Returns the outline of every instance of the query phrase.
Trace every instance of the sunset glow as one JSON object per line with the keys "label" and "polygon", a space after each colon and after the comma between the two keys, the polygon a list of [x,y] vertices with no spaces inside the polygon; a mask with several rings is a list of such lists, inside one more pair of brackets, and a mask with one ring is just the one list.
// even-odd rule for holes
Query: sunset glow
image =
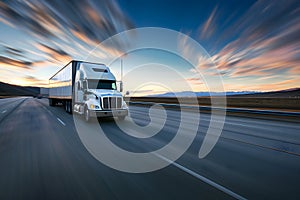
{"label": "sunset glow", "polygon": [[[206,1],[188,2],[176,1],[170,6],[170,1],[150,2],[119,0],[121,1],[107,1],[105,5],[97,1],[79,1],[72,4],[68,1],[62,1],[58,6],[51,2],[47,3],[38,1],[16,1],[0,2],[0,27],[1,31],[0,48],[0,81],[18,85],[47,87],[48,79],[59,69],[72,59],[82,60],[86,58],[90,51],[107,38],[123,31],[140,27],[162,27],[178,31],[188,35],[201,44],[211,56],[209,60],[199,57],[198,70],[202,73],[209,73],[211,67],[216,67],[222,76],[226,91],[265,91],[280,90],[300,87],[300,5],[299,1],[232,1],[217,1],[213,3]],[[192,85],[192,91],[203,91],[207,90],[201,79],[191,69],[190,76],[185,80]],[[122,47],[100,46],[97,55],[101,58],[111,55],[122,55]],[[161,88],[147,86],[145,94],[155,94],[161,92]],[[183,43],[182,47],[187,54],[191,50]],[[133,66],[124,64],[125,70],[130,70]],[[175,13],[179,10],[185,10],[185,14]],[[135,91],[133,87],[128,87],[128,91]],[[184,66],[181,72],[186,73]],[[119,68],[113,68],[116,72]]]}

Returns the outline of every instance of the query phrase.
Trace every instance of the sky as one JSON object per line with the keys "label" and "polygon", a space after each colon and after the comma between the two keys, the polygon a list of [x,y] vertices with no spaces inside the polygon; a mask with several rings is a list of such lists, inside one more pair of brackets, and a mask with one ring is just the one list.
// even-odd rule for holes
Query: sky
{"label": "sky", "polygon": [[[47,86],[49,78],[72,59],[85,59],[89,52],[110,37],[123,31],[144,27],[161,27],[177,31],[187,35],[199,43],[206,51],[210,55],[209,62],[205,59],[200,59],[196,68],[205,74],[210,68],[215,67],[222,76],[225,91],[272,91],[300,87],[300,2],[296,0],[279,1],[273,0],[266,1],[214,0],[201,1],[181,0],[122,0],[112,1],[98,0],[66,1],[55,0],[49,1],[33,1],[0,1],[0,81],[18,85]],[[164,78],[164,72],[158,73],[150,73],[155,69],[162,69],[161,63],[175,69],[184,74],[184,80],[192,85],[191,90],[199,92],[207,90],[189,64],[180,58],[165,52],[148,50],[137,52],[127,56],[124,62],[124,74],[135,68],[136,60],[148,61],[155,57],[155,64],[145,63],[144,70],[134,74],[136,79],[146,76],[160,76]],[[141,95],[165,92],[161,85],[155,85],[135,86],[133,80],[127,78],[124,85],[128,91],[139,90]],[[168,77],[168,81],[172,87],[177,87],[179,92],[186,89],[181,87],[183,81],[176,78]],[[100,46],[99,56],[103,51],[113,53],[118,50],[118,44],[114,47]],[[118,79],[120,79],[120,74],[118,66],[111,66]],[[188,50],[188,45],[182,47]]]}

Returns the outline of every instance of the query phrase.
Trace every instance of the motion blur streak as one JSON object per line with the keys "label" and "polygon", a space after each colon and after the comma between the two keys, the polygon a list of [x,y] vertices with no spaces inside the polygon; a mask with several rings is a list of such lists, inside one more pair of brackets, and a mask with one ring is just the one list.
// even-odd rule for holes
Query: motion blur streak
{"label": "motion blur streak", "polygon": [[[0,56],[0,64],[18,71],[19,68],[33,69],[39,62],[45,65],[55,65],[64,63],[73,58],[78,58],[80,59],[102,41],[117,33],[134,27],[132,24],[122,12],[115,1],[98,0],[68,1],[53,0],[49,1],[39,1],[32,0],[28,1],[8,1],[0,2],[0,17],[1,21],[16,29],[21,29],[26,31],[34,41],[32,45],[35,49],[31,51],[11,47],[3,45],[10,57]],[[31,58],[33,54],[38,54],[39,57],[42,57],[42,61],[38,61]]]}
{"label": "motion blur streak", "polygon": [[[48,79],[50,74],[54,73],[56,69],[66,63],[71,59],[84,60],[88,53],[98,44],[111,36],[126,30],[134,28],[133,22],[139,26],[160,26],[188,33],[207,50],[216,66],[220,71],[224,81],[225,89],[229,91],[253,90],[258,91],[282,90],[291,88],[300,87],[300,69],[299,65],[300,57],[300,1],[295,0],[279,1],[281,0],[242,1],[233,5],[233,1],[225,2],[221,1],[216,5],[210,6],[204,1],[190,3],[176,2],[189,11],[186,15],[173,15],[175,7],[170,6],[167,11],[159,9],[160,2],[155,1],[147,4],[154,5],[152,9],[144,3],[129,3],[121,0],[117,1],[100,0],[64,1],[55,0],[51,1],[44,1],[31,0],[27,1],[0,1],[0,28],[4,27],[3,36],[0,40],[0,71],[5,68],[5,71],[0,74],[1,81],[15,83],[7,77],[18,75],[15,82],[21,84],[30,83],[24,79],[28,74],[39,80],[30,85],[40,85]],[[99,48],[98,56],[103,58],[109,54],[119,54],[126,38],[121,43]],[[216,75],[211,73],[212,61],[200,57],[198,67],[202,74]],[[192,81],[194,91],[206,90],[205,85],[195,79],[198,73],[191,73],[191,77],[186,81]],[[156,16],[167,18],[168,24],[154,23]],[[192,55],[191,48],[183,43],[184,53]],[[15,37],[10,41],[6,41],[4,36],[17,34],[21,37]],[[198,7],[200,15],[192,16],[193,7]],[[144,10],[153,14],[144,16],[136,11]],[[179,28],[173,24],[175,20],[183,21]],[[124,13],[131,14],[129,19]],[[41,70],[42,66],[49,69]],[[193,27],[188,26],[194,23]]]}
{"label": "motion blur streak", "polygon": [[[249,90],[255,90],[259,88],[263,90],[267,90],[274,89],[274,83],[279,83],[277,89],[284,89],[294,87],[299,83],[300,39],[300,10],[299,8],[300,2],[296,0],[284,1],[277,1],[267,0],[265,1],[258,1],[251,6],[242,16],[233,16],[227,18],[223,18],[221,10],[216,17],[216,7],[206,21],[200,28],[200,39],[206,36],[214,35],[217,39],[213,41],[215,49],[209,49],[212,54],[212,59],[225,78],[230,77],[232,81],[236,78],[253,78],[258,81],[253,85],[253,82],[242,89]],[[203,71],[208,70],[211,66],[209,61],[205,61],[205,58],[199,58],[199,68]],[[235,90],[242,87],[239,85],[230,84],[226,86],[228,90]],[[261,85],[261,83],[267,79],[260,79],[267,76],[269,80],[273,80],[272,84]],[[224,29],[223,23],[229,20],[229,25]],[[282,82],[288,79],[288,82]],[[219,24],[217,19],[215,18],[219,18]],[[218,32],[218,37],[215,36]]]}
{"label": "motion blur streak", "polygon": [[132,25],[121,12],[117,4],[113,1],[65,1],[54,0],[48,1],[37,1],[33,0],[31,1],[9,1],[0,3],[1,16],[10,22],[11,24],[20,26],[31,32],[33,34],[42,38],[51,39],[58,39],[69,34],[69,31],[76,33],[74,36],[82,34],[88,39],[97,43],[98,43],[111,36],[125,29],[132,27]]}

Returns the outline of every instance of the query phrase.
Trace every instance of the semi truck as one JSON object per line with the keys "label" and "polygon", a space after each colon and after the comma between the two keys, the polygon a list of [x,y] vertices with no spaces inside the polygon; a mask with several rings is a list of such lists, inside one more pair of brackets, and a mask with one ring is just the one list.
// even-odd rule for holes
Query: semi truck
{"label": "semi truck", "polygon": [[93,117],[116,117],[123,121],[128,114],[128,108],[121,93],[122,91],[122,81],[120,84],[120,93],[117,89],[117,82],[115,77],[108,67],[104,64],[87,62],[84,61],[72,60],[49,79],[49,106],[55,106],[62,103],[66,112],[79,114],[84,116],[84,119],[88,122]]}

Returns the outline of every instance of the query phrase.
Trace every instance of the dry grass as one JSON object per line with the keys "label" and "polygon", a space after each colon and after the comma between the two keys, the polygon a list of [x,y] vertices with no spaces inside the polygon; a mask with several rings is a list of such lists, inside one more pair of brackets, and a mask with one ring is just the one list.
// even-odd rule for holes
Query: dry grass
{"label": "dry grass", "polygon": [[[227,107],[249,108],[266,109],[287,110],[300,111],[300,98],[284,98],[264,97],[227,97]],[[178,100],[175,98],[164,98],[134,97],[128,98],[128,96],[126,100],[128,100],[134,102],[138,101],[145,102],[168,103],[174,104],[178,104]],[[201,106],[210,106],[211,104],[211,99],[208,97],[198,97],[198,104]],[[190,98],[182,98],[179,100],[185,104],[193,104]],[[219,97],[215,97],[213,98],[217,98]]]}
{"label": "dry grass", "polygon": [[1,96],[0,94],[0,99],[8,98],[12,98],[17,97],[19,96]]}

